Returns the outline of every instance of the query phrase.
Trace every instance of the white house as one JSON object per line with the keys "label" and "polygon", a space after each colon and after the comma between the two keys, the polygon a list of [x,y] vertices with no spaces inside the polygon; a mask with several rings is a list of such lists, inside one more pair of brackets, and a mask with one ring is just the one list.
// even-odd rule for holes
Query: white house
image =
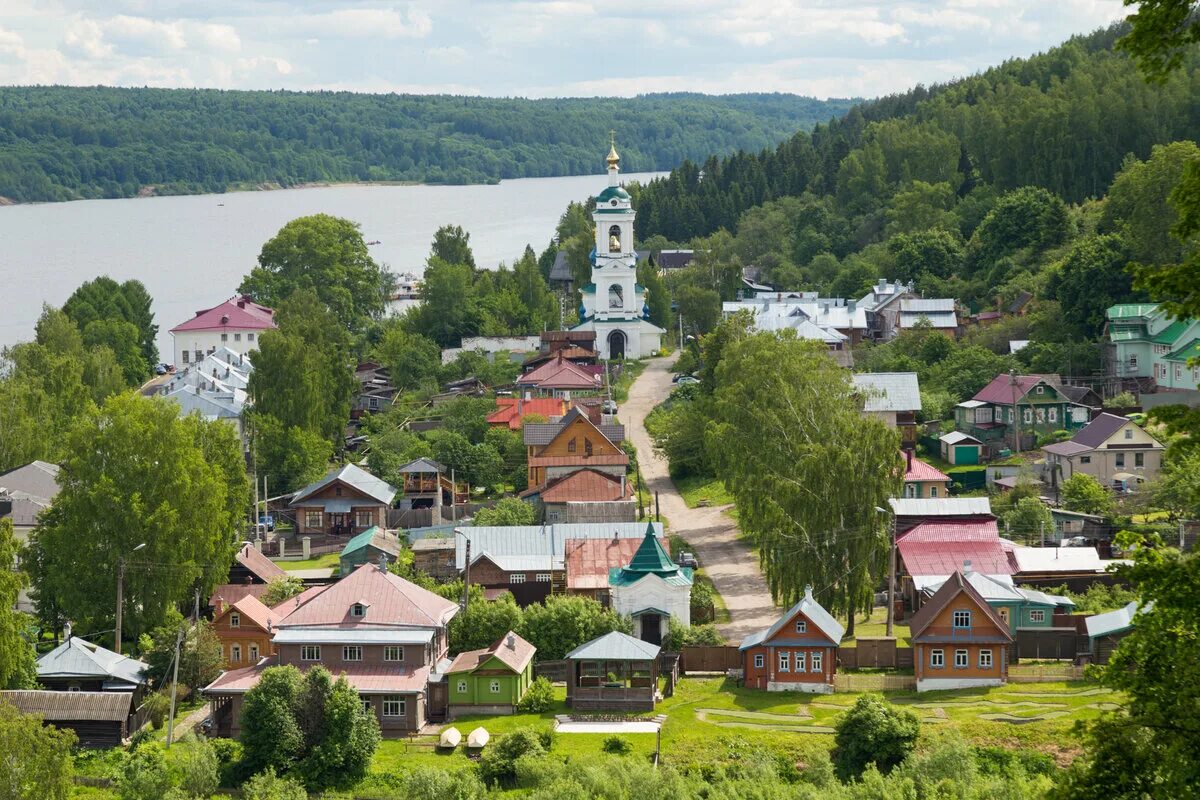
{"label": "white house", "polygon": [[240,438],[244,439],[243,412],[248,398],[246,390],[253,365],[249,357],[223,346],[207,355],[199,362],[177,370],[158,390],[161,396],[178,404],[181,414],[198,413],[206,419],[224,419],[234,426]]}
{"label": "white house", "polygon": [[262,332],[277,327],[273,318],[274,310],[255,303],[246,296],[236,296],[214,307],[196,312],[193,318],[171,329],[174,343],[174,365],[179,369],[203,360],[205,356],[225,346],[236,353],[246,353],[257,348],[257,339]]}
{"label": "white house", "polygon": [[658,350],[665,330],[650,322],[645,288],[636,281],[637,255],[634,246],[634,211],[629,193],[618,184],[619,158],[614,145],[607,157],[609,184],[596,198],[596,208],[593,214],[596,226],[596,239],[592,257],[591,282],[581,288],[580,322],[573,330],[596,331],[596,347],[602,359],[642,358]]}
{"label": "white house", "polygon": [[692,569],[681,567],[673,562],[655,534],[653,522],[647,528],[644,539],[628,565],[611,569],[609,576],[609,585],[612,608],[620,614],[633,617],[635,637],[654,644],[660,644],[669,629],[669,621],[672,617],[685,626],[690,626],[690,594],[694,578]]}

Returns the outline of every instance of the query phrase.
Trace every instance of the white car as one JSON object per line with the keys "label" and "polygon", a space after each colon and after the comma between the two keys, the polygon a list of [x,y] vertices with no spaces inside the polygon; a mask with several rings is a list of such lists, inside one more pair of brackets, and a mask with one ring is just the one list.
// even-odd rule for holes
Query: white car
{"label": "white car", "polygon": [[681,375],[674,379],[674,383],[678,385],[697,384],[702,383],[699,379],[690,375]]}

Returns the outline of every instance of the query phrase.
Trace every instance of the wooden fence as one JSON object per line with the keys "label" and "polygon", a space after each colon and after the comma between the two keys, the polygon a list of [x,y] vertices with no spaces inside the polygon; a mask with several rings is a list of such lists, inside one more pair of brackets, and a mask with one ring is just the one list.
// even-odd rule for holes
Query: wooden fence
{"label": "wooden fence", "polygon": [[739,669],[743,666],[740,650],[735,646],[688,646],[681,649],[680,658],[680,668],[684,674],[695,673],[723,673],[731,669]]}
{"label": "wooden fence", "polygon": [[913,648],[899,647],[896,638],[857,638],[855,647],[839,647],[838,652],[839,663],[843,668],[856,669],[908,669],[913,667]]}
{"label": "wooden fence", "polygon": [[1010,664],[1008,672],[1008,681],[1014,683],[1035,683],[1051,681],[1068,681],[1081,680],[1084,676],[1085,666],[1066,663],[1061,664],[1039,665],[1030,665]]}
{"label": "wooden fence", "polygon": [[882,674],[868,673],[870,674],[838,672],[834,677],[835,691],[842,692],[889,691],[910,690],[916,688],[916,678],[912,675]]}

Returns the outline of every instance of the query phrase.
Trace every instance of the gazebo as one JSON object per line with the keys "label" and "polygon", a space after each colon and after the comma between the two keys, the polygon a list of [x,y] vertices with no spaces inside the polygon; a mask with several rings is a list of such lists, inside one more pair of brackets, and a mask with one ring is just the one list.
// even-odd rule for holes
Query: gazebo
{"label": "gazebo", "polygon": [[657,696],[658,662],[660,647],[622,633],[614,631],[584,644],[568,653],[567,704],[573,709],[593,711],[653,711]]}

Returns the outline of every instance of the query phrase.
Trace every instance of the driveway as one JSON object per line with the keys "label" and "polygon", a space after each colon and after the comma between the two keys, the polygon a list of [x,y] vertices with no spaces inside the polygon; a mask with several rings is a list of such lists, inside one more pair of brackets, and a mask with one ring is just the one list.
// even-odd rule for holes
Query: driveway
{"label": "driveway", "polygon": [[658,493],[662,515],[670,522],[671,532],[683,537],[695,549],[701,564],[722,597],[730,613],[731,622],[717,626],[730,643],[737,644],[748,634],[770,626],[776,621],[778,613],[759,568],[757,556],[739,539],[736,523],[725,513],[728,507],[688,508],[669,476],[666,461],[654,451],[644,424],[645,417],[670,394],[673,387],[669,368],[672,358],[649,359],[645,370],[631,386],[628,401],[621,406],[620,418],[637,449],[642,478],[652,495]]}

